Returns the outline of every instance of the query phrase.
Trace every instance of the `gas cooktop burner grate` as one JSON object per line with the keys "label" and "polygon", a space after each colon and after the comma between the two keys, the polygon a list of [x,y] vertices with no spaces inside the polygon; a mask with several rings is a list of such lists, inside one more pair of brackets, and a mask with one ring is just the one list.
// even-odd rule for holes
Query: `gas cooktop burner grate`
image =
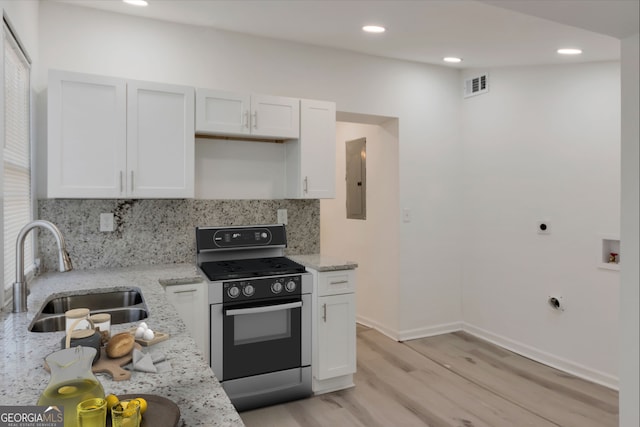
{"label": "gas cooktop burner grate", "polygon": [[203,262],[200,266],[203,271],[210,281],[216,281],[267,276],[304,273],[306,271],[305,267],[285,257],[272,257],[268,258],[242,259],[234,260]]}

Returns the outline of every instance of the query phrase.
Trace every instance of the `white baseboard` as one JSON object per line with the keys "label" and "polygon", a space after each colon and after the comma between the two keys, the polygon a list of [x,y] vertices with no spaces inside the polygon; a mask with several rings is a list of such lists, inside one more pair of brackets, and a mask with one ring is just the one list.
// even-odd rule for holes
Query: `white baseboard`
{"label": "white baseboard", "polygon": [[422,338],[444,334],[462,330],[463,322],[450,322],[452,323],[443,324],[430,327],[420,328],[413,329],[405,331],[401,331],[399,335],[401,341],[405,341],[415,339]]}
{"label": "white baseboard", "polygon": [[619,379],[615,376],[598,371],[543,351],[511,339],[493,333],[483,329],[463,322],[462,325],[462,330],[470,334],[526,357],[546,365],[598,384],[614,390],[619,390]]}
{"label": "white baseboard", "polygon": [[420,328],[404,331],[399,331],[390,329],[383,325],[371,319],[357,315],[357,322],[363,325],[374,329],[386,336],[396,341],[404,341],[438,335],[462,330],[463,322],[456,322],[429,327],[424,328]]}
{"label": "white baseboard", "polygon": [[390,329],[383,325],[371,319],[361,316],[357,316],[356,322],[368,327],[372,328],[376,330],[386,336],[395,341],[399,341],[397,331]]}

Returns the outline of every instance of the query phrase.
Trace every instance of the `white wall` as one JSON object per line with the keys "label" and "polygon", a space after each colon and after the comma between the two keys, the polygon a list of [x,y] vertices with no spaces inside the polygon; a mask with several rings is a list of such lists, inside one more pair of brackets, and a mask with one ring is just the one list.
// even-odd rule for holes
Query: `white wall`
{"label": "white wall", "polygon": [[[196,86],[336,101],[337,110],[398,118],[399,189],[397,199],[389,204],[387,220],[399,229],[397,306],[379,317],[391,336],[407,339],[461,328],[463,316],[473,331],[603,382],[615,383],[617,337],[618,273],[596,269],[597,233],[619,233],[619,126],[618,72],[616,63],[491,70],[491,93],[462,102],[460,74],[454,69],[392,60],[190,26],[154,21],[44,1],[40,7],[38,87],[45,87],[47,70],[53,68]],[[562,315],[548,310],[545,299],[550,292],[562,292],[568,308]],[[535,222],[543,217],[552,219],[552,235],[540,236],[535,233]],[[214,178],[200,169],[198,178],[204,185]],[[400,212],[408,208],[410,222],[402,222]],[[567,117],[574,127],[559,119]]]}
{"label": "white wall", "polygon": [[400,305],[398,338],[402,340],[432,335],[459,329],[462,316],[460,300],[462,279],[460,273],[462,260],[460,254],[462,243],[460,227],[462,208],[462,192],[460,167],[462,122],[460,118],[461,93],[462,89],[459,79],[453,84],[433,85],[436,81],[413,85],[408,82],[408,94],[401,94],[407,106],[414,105],[406,114],[398,115],[400,126],[399,132],[400,208],[409,212],[410,222],[400,222]]}
{"label": "white wall", "polygon": [[636,35],[622,41],[622,196],[621,219],[621,250],[629,262],[621,266],[620,363],[620,427],[634,427],[640,425],[640,412],[638,404],[640,400],[640,372],[639,368],[640,352],[639,348],[640,326],[640,295],[639,291],[640,277],[640,247],[639,243],[640,229],[639,225],[640,211],[640,152],[639,147],[640,135],[638,117],[640,117],[640,89],[639,85],[640,37]]}
{"label": "white wall", "polygon": [[[490,69],[490,92],[464,100],[462,110],[464,129],[464,244],[460,253],[464,260],[463,277],[463,316],[468,330],[539,360],[614,387],[618,377],[616,347],[618,342],[619,272],[597,268],[600,252],[600,234],[620,235],[620,67],[618,63],[592,63],[577,65]],[[564,312],[553,311],[547,302],[550,295],[561,296],[566,307]],[[538,234],[537,220],[549,220],[551,226],[549,235]],[[629,255],[622,253],[623,264]]]}
{"label": "white wall", "polygon": [[[44,1],[40,8],[40,57],[39,82],[44,85],[48,68],[53,68],[212,88],[234,90],[335,101],[339,111],[399,118],[400,181],[398,203],[388,208],[396,210],[395,221],[400,225],[400,206],[410,208],[415,221],[402,225],[400,235],[401,271],[399,279],[403,311],[394,315],[399,318],[396,335],[402,335],[401,331],[420,329],[428,325],[448,324],[460,320],[460,262],[457,230],[460,201],[459,182],[459,71],[447,68],[385,59],[336,50],[265,39],[209,29],[143,19]],[[213,178],[200,170],[199,178],[206,181]]]}
{"label": "white wall", "polygon": [[[400,291],[399,274],[399,224],[397,220],[399,163],[398,148],[398,120],[392,119],[380,125],[338,122],[336,142],[337,163],[336,172],[336,199],[321,200],[321,254],[357,262],[356,316],[359,322],[376,328],[396,339],[399,326],[399,295]],[[366,220],[346,219],[346,152],[345,141],[366,137]]]}
{"label": "white wall", "polygon": [[[285,143],[277,143],[201,138],[196,138],[195,191],[195,198],[200,199],[281,199],[285,197],[285,172],[282,167],[285,156]],[[228,183],[229,177],[233,177],[233,183]]]}

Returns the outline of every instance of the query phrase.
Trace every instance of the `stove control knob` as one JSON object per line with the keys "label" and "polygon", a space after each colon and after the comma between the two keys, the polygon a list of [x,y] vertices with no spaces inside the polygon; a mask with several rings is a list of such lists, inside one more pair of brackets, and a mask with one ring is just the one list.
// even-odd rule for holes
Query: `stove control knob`
{"label": "stove control knob", "polygon": [[274,282],[271,286],[271,289],[273,293],[277,294],[281,292],[283,288],[282,283],[278,282]]}
{"label": "stove control knob", "polygon": [[266,239],[268,236],[266,232],[262,232],[264,233],[261,233],[261,237],[264,239]]}
{"label": "stove control knob", "polygon": [[227,293],[230,298],[235,298],[239,296],[240,291],[238,287],[236,286],[232,286],[232,287],[228,289]]}
{"label": "stove control knob", "polygon": [[292,292],[296,290],[296,283],[293,281],[289,281],[285,286],[285,287],[288,292]]}
{"label": "stove control knob", "polygon": [[247,285],[243,287],[243,294],[248,297],[252,296],[255,292],[255,288],[251,285]]}

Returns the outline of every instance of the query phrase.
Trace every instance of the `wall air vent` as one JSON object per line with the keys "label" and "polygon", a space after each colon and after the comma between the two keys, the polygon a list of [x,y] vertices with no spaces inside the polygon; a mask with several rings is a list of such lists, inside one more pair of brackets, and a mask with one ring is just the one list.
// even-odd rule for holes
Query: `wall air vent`
{"label": "wall air vent", "polygon": [[488,74],[483,74],[476,77],[470,78],[465,80],[464,93],[464,98],[466,98],[478,95],[485,93],[489,91],[488,78]]}

